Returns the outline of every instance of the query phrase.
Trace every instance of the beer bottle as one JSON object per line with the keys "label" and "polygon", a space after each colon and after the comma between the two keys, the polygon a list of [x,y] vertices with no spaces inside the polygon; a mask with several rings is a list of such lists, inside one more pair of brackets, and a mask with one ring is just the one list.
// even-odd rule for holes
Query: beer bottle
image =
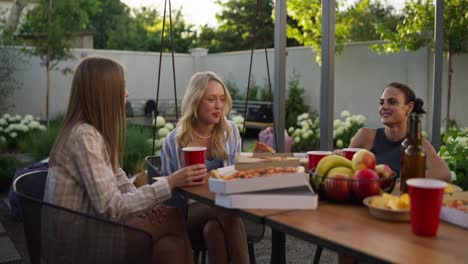
{"label": "beer bottle", "polygon": [[422,146],[421,126],[421,122],[420,115],[416,113],[411,113],[410,130],[409,137],[409,145],[405,150],[403,156],[403,166],[401,169],[400,190],[403,192],[407,192],[407,188],[406,181],[411,178],[424,178],[425,176],[426,155],[425,151]]}

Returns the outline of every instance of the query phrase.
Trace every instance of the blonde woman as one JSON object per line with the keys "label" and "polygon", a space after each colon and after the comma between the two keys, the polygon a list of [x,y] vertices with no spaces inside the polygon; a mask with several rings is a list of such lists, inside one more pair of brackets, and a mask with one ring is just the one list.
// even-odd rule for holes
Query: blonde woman
{"label": "blonde woman", "polygon": [[[45,201],[84,213],[123,223],[128,223],[144,229],[152,235],[154,240],[153,262],[162,263],[192,263],[193,259],[186,229],[176,209],[158,205],[171,197],[171,188],[183,186],[198,185],[197,180],[201,179],[206,172],[205,165],[195,165],[175,171],[168,177],[151,185],[135,188],[121,168],[125,134],[125,99],[128,94],[125,88],[124,71],[121,65],[109,59],[92,57],[85,59],[81,62],[76,70],[73,78],[69,103],[62,129],[50,153],[50,165],[44,197]],[[51,220],[63,225],[59,219],[54,219],[54,215],[47,215]],[[86,262],[86,256],[80,256],[82,262]],[[108,256],[114,256],[122,252],[114,252]]]}
{"label": "blonde woman", "polygon": [[[193,75],[189,83],[182,102],[182,116],[175,129],[167,136],[161,152],[162,174],[167,175],[182,168],[184,164],[182,160],[182,148],[190,146],[203,146],[207,148],[206,165],[208,171],[217,168],[233,164],[235,159],[235,153],[240,152],[241,144],[240,134],[235,123],[226,118],[232,107],[232,100],[222,80],[214,72],[198,72]],[[248,255],[245,230],[241,219],[227,210],[211,207],[198,203],[190,203],[188,210],[188,226],[190,238],[194,240],[204,239],[208,249],[209,263],[248,263]],[[186,208],[186,202],[178,194],[174,194],[173,203],[185,212]]]}

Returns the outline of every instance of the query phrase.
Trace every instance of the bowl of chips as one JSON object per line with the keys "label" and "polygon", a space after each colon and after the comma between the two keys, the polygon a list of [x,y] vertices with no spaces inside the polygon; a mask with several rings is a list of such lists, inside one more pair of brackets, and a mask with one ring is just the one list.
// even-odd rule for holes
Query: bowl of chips
{"label": "bowl of chips", "polygon": [[369,213],[373,216],[379,219],[390,221],[410,221],[410,202],[409,195],[405,194],[398,196],[386,193],[382,193],[381,195],[371,196],[364,199],[363,202],[369,209]]}

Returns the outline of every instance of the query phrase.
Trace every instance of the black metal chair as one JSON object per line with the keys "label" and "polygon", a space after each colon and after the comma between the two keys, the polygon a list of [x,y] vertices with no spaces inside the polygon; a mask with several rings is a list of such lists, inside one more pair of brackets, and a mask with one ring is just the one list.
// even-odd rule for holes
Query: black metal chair
{"label": "black metal chair", "polygon": [[32,264],[43,263],[152,263],[153,241],[150,234],[142,230],[75,211],[48,203],[43,201],[45,185],[47,177],[47,171],[37,171],[23,174],[16,179],[13,186],[18,197],[23,215],[25,233],[30,260]]}
{"label": "black metal chair", "polygon": [[[254,244],[258,242],[263,239],[265,229],[264,225],[259,223],[254,222],[247,219],[243,219],[246,230],[250,264],[256,264]],[[145,160],[147,167],[147,173],[149,178],[149,182],[152,182],[152,178],[161,176],[161,162],[159,156],[146,156]],[[195,263],[198,263],[200,260],[200,252],[201,254],[201,263],[205,263],[206,257],[206,253],[207,249],[204,240],[194,240],[191,238],[192,250],[194,251],[194,255]],[[187,211],[184,215],[187,216]]]}

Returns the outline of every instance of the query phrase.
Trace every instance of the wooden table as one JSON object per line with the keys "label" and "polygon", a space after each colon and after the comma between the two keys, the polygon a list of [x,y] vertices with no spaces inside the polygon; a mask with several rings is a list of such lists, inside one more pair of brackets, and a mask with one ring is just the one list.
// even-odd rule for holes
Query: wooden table
{"label": "wooden table", "polygon": [[[317,210],[247,210],[237,209],[240,215],[249,217],[258,221],[262,221],[274,231],[277,236],[283,232],[335,251],[351,255],[362,260],[372,262],[421,263],[466,263],[468,259],[468,230],[441,221],[437,236],[433,238],[420,237],[412,234],[410,222],[388,222],[379,220],[371,216],[366,207],[357,205],[341,205],[320,201]],[[214,205],[214,194],[209,192],[207,184],[198,187],[182,188],[182,193],[188,197],[210,205]],[[285,263],[284,249],[281,245],[284,241],[284,237],[272,237],[273,248],[272,253],[272,263]]]}

